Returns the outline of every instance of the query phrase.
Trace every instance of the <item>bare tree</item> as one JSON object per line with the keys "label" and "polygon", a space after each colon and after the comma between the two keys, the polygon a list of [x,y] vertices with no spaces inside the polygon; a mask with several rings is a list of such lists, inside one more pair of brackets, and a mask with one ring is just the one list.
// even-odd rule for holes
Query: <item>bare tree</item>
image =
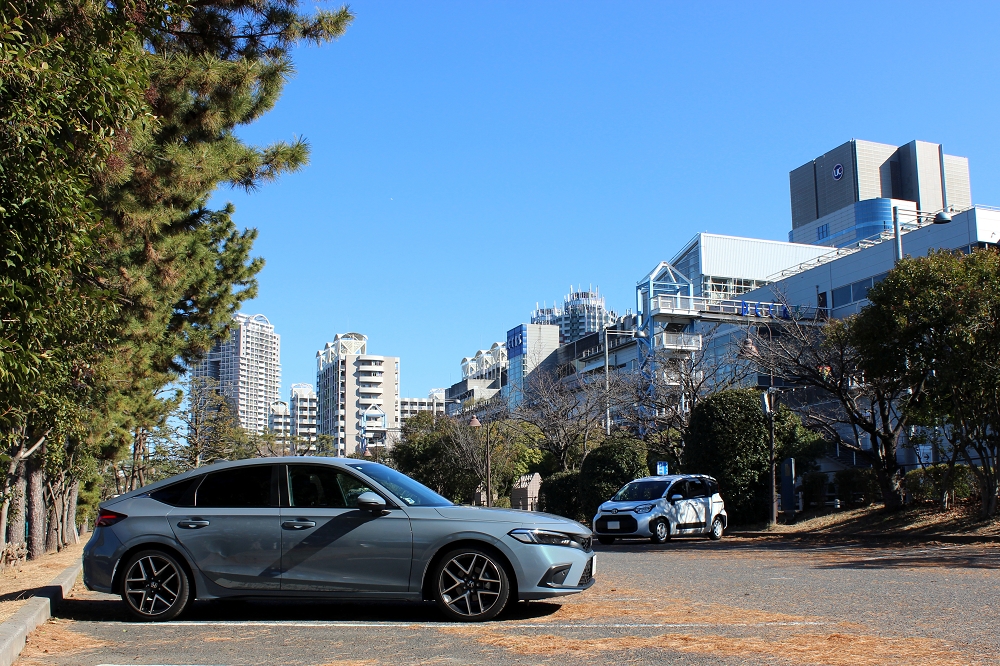
{"label": "bare tree", "polygon": [[608,400],[613,398],[604,390],[604,377],[583,376],[576,374],[561,378],[554,371],[538,368],[527,377],[519,403],[512,416],[519,421],[533,426],[543,436],[537,445],[554,456],[562,470],[569,470],[574,455],[585,455],[591,440],[600,438]]}
{"label": "bare tree", "polygon": [[[818,321],[787,319],[752,331],[745,352],[749,360],[798,385],[815,389],[813,401],[803,411],[806,424],[823,432],[830,441],[834,441],[871,463],[879,483],[886,508],[898,507],[902,502],[900,465],[896,456],[902,437],[911,423],[906,403],[920,397],[924,387],[907,382],[905,377],[888,375],[875,378],[867,376],[861,371],[862,359],[852,343],[851,320],[834,320],[821,325]],[[869,439],[871,447],[862,447],[864,437]]]}

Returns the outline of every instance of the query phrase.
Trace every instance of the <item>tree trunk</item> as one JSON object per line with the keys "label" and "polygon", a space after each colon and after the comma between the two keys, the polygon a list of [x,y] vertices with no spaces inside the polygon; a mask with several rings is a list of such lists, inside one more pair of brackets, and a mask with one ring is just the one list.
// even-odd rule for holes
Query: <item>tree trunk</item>
{"label": "tree trunk", "polygon": [[77,521],[76,516],[79,491],[79,480],[74,479],[71,485],[67,504],[66,517],[66,536],[68,544],[75,544],[79,543],[79,532],[77,528]]}
{"label": "tree trunk", "polygon": [[28,524],[27,547],[29,559],[36,559],[45,554],[46,520],[46,510],[44,498],[44,454],[31,457],[27,462],[26,520]]}
{"label": "tree trunk", "polygon": [[7,543],[25,543],[26,537],[25,531],[26,521],[26,507],[27,465],[24,460],[17,464],[14,483],[12,485],[12,495],[8,514]]}
{"label": "tree trunk", "polygon": [[59,529],[59,509],[58,504],[53,501],[49,506],[47,512],[47,520],[45,542],[45,549],[46,553],[58,551],[60,546]]}

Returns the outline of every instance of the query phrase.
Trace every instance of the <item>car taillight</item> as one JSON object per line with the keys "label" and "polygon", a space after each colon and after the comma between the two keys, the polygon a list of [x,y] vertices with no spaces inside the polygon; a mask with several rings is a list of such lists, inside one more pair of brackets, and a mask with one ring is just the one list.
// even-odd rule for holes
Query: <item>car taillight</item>
{"label": "car taillight", "polygon": [[96,527],[109,527],[128,517],[126,515],[104,509],[101,509],[99,513],[96,523],[95,522]]}

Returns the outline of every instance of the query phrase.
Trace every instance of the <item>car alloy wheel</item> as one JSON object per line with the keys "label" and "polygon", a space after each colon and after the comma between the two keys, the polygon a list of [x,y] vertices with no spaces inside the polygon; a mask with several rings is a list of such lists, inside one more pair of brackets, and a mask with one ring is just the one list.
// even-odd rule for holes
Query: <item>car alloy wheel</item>
{"label": "car alloy wheel", "polygon": [[664,520],[658,520],[653,524],[651,540],[654,543],[660,544],[664,543],[670,539],[670,533],[669,524]]}
{"label": "car alloy wheel", "polygon": [[724,532],[724,528],[722,520],[720,516],[717,516],[713,521],[709,535],[710,539],[715,540],[720,540],[722,537]]}
{"label": "car alloy wheel", "polygon": [[181,613],[187,604],[189,596],[189,582],[183,567],[172,556],[162,551],[148,550],[137,553],[129,561],[123,583],[122,597],[131,613],[137,618],[148,621],[160,621],[172,619]]}
{"label": "car alloy wheel", "polygon": [[462,621],[483,621],[496,617],[506,606],[510,592],[510,583],[505,569],[495,556],[474,548],[464,548],[447,553],[441,561],[436,570],[435,598],[440,608],[451,618]]}

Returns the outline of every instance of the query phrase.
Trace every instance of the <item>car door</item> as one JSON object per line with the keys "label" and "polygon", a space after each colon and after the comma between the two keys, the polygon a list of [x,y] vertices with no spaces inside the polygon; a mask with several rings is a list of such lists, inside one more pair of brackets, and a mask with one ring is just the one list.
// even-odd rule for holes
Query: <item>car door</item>
{"label": "car door", "polygon": [[278,465],[258,464],[237,467],[206,474],[194,494],[193,506],[173,508],[168,514],[168,521],[178,541],[187,552],[191,560],[209,580],[224,588],[246,590],[280,590],[281,529],[278,502]]}
{"label": "car door", "polygon": [[691,529],[696,529],[707,530],[710,522],[707,517],[711,515],[711,495],[710,486],[703,479],[692,479],[688,481],[688,500],[691,504],[691,509],[693,513],[693,517],[690,524],[698,523]]}
{"label": "car door", "polygon": [[292,591],[398,593],[408,592],[412,552],[412,538],[409,517],[389,500],[384,514],[357,509],[356,498],[364,492],[377,492],[358,477],[335,466],[318,464],[288,464],[285,469],[286,499],[281,510],[282,543],[281,566],[281,589]]}
{"label": "car door", "polygon": [[704,527],[704,517],[699,520],[698,503],[692,496],[697,490],[696,482],[691,480],[678,480],[669,492],[671,498],[680,494],[680,498],[672,502],[676,518],[676,529],[680,532],[688,531]]}

